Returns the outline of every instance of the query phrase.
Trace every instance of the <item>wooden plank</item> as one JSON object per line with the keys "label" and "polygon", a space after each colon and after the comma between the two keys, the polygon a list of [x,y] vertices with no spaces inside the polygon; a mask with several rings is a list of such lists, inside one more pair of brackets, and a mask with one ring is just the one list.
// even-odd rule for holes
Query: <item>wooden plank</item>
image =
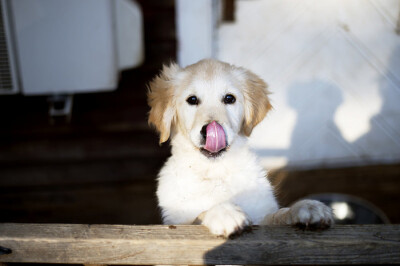
{"label": "wooden plank", "polygon": [[46,136],[31,137],[27,136],[18,137],[14,137],[10,135],[2,135],[0,139],[0,164],[25,163],[53,163],[78,162],[84,160],[108,160],[141,157],[166,157],[169,153],[168,145],[164,145],[160,148],[157,134],[149,128],[146,130],[139,130],[120,133],[97,134],[75,135]]}
{"label": "wooden plank", "polygon": [[18,224],[6,223],[0,225],[0,246],[12,249],[12,254],[0,256],[0,262],[71,263],[96,264],[134,264],[138,265],[151,264],[189,264],[193,265],[210,264],[360,264],[364,263],[375,264],[391,264],[400,262],[400,225],[372,225],[340,226],[324,231],[304,231],[290,227],[253,227],[253,231],[236,238],[227,240],[210,234],[204,226],[162,226],[94,225],[64,224]]}
{"label": "wooden plank", "polygon": [[32,186],[17,188],[5,188],[0,185],[0,208],[0,223],[61,223],[84,224],[102,223],[103,224],[157,224],[161,223],[157,201],[155,194],[156,185],[154,180],[146,182],[112,182],[68,185],[36,187]]}
{"label": "wooden plank", "polygon": [[[159,170],[165,161],[165,157],[156,156],[142,156],[112,159],[96,160],[86,160],[71,162],[60,163],[50,162],[30,163],[0,164],[0,192],[8,192],[13,189],[27,188],[31,191],[39,187],[49,186],[72,186],[70,185],[80,186],[102,184],[106,186],[111,183],[122,182],[132,182],[153,181],[156,177]],[[0,195],[1,200],[2,194]]]}

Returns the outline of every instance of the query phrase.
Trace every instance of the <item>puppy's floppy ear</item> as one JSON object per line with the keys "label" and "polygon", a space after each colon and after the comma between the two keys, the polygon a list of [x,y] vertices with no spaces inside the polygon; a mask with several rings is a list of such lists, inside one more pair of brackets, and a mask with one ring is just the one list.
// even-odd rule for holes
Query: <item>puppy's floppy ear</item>
{"label": "puppy's floppy ear", "polygon": [[175,109],[173,101],[174,91],[174,80],[180,70],[179,66],[173,63],[169,66],[163,66],[161,73],[157,76],[149,83],[149,87],[147,95],[148,97],[148,103],[151,108],[149,114],[148,123],[154,126],[160,134],[160,144],[167,141],[169,139],[171,127],[173,122],[175,118]]}
{"label": "puppy's floppy ear", "polygon": [[244,111],[245,115],[242,128],[243,133],[249,137],[254,127],[263,120],[267,113],[272,107],[268,95],[271,93],[267,90],[268,86],[263,80],[253,73],[249,71],[245,70],[243,77],[245,78],[244,85]]}

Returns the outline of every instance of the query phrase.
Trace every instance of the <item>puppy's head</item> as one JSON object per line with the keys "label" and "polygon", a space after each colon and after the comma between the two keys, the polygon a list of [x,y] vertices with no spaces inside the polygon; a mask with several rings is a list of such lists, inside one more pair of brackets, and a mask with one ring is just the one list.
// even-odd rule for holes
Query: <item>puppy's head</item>
{"label": "puppy's head", "polygon": [[256,125],[261,122],[271,107],[266,83],[250,71],[211,59],[207,59],[182,69],[175,64],[164,67],[160,74],[149,83],[148,102],[151,108],[149,116],[149,123],[154,126],[160,134],[160,144],[177,134],[181,134],[198,150],[208,157],[215,157],[228,150],[230,146],[234,144],[237,136],[242,135],[249,136]]}

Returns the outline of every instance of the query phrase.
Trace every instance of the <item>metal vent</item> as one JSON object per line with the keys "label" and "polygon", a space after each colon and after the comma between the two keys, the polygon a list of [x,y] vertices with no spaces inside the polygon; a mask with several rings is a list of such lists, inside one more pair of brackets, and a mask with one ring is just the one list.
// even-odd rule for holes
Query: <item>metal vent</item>
{"label": "metal vent", "polygon": [[3,7],[4,9],[3,3],[4,2],[0,1],[0,90],[12,91],[13,90],[13,86],[11,70],[9,55],[9,51],[6,36],[5,22],[3,21],[5,20]]}

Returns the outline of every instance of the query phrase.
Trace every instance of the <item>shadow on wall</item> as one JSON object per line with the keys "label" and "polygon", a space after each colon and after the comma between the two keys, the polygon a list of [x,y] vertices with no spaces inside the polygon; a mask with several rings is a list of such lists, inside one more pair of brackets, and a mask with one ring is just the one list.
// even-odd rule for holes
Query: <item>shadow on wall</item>
{"label": "shadow on wall", "polygon": [[[400,47],[397,47],[392,54],[390,58],[389,68],[386,71],[382,76],[380,82],[380,87],[379,91],[382,102],[380,111],[370,119],[370,130],[365,134],[352,143],[354,146],[365,147],[365,152],[363,157],[369,162],[373,162],[374,159],[379,158],[390,162],[400,158],[400,114],[399,110],[400,96],[400,78],[399,73],[394,73],[391,71],[400,69]],[[369,151],[373,151],[373,156],[368,153]]]}
{"label": "shadow on wall", "polygon": [[[322,158],[326,158],[332,156],[336,157],[341,156],[349,152],[346,141],[343,137],[334,120],[334,116],[337,109],[343,101],[343,98],[340,89],[334,85],[322,80],[312,80],[314,81],[293,84],[288,90],[288,103],[297,113],[297,121],[292,133],[290,145],[287,153],[289,162],[294,161],[311,161],[323,163]],[[330,99],[322,101],[320,99]]]}
{"label": "shadow on wall", "polygon": [[400,78],[398,74],[391,71],[400,69],[400,46],[393,51],[388,68],[379,81],[379,92],[382,102],[380,111],[369,120],[369,131],[354,141],[349,143],[343,136],[335,121],[335,113],[343,101],[342,90],[333,83],[325,80],[317,79],[292,84],[288,89],[287,99],[288,105],[296,111],[297,118],[295,126],[291,134],[290,146],[286,149],[254,149],[260,157],[287,157],[287,166],[297,168],[307,168],[314,167],[321,168],[338,165],[344,166],[358,164],[386,163],[397,162],[400,157],[400,110],[399,106],[400,98]]}
{"label": "shadow on wall", "polygon": [[343,96],[340,88],[335,85],[324,80],[315,79],[305,82],[298,82],[291,85],[288,89],[288,96],[287,100],[290,107],[296,111],[297,117],[296,124],[291,134],[290,146],[286,149],[256,149],[257,154],[262,157],[279,156],[287,156],[287,166],[303,168],[312,165],[316,165],[322,167],[331,162],[330,158],[344,158],[350,155],[356,156],[359,149],[354,147],[344,139],[334,120],[335,114],[338,108],[343,103]]}

